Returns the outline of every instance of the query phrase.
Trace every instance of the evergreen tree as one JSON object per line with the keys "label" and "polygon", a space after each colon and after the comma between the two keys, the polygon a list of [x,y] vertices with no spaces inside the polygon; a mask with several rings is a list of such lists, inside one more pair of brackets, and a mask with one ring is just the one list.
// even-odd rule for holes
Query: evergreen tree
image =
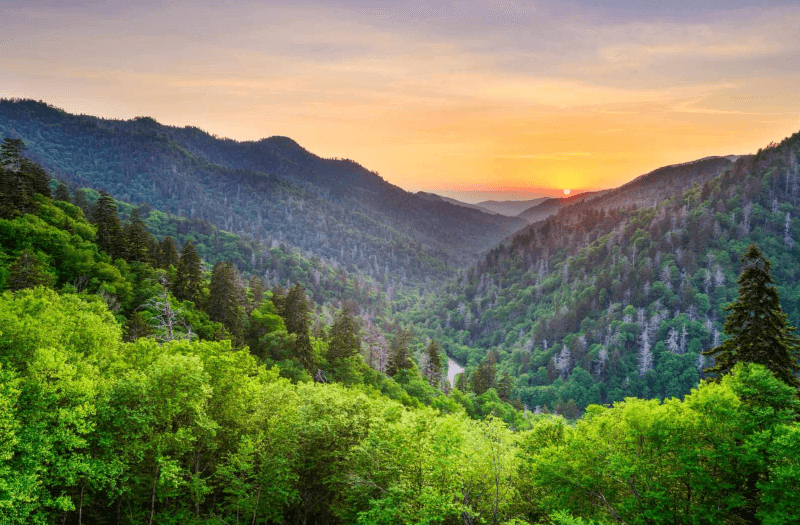
{"label": "evergreen tree", "polygon": [[178,267],[179,263],[179,255],[174,241],[171,236],[167,236],[159,243],[158,256],[158,266],[163,269],[167,269],[171,266]]}
{"label": "evergreen tree", "polygon": [[54,193],[54,200],[59,201],[70,202],[70,193],[67,185],[60,181]]}
{"label": "evergreen tree", "polygon": [[274,302],[279,314],[283,319],[288,333],[296,335],[294,352],[296,357],[307,370],[313,373],[315,364],[309,331],[310,327],[309,315],[310,313],[308,301],[304,289],[300,283],[296,283],[285,295],[276,292]]}
{"label": "evergreen tree", "polygon": [[133,342],[142,337],[148,337],[154,334],[150,325],[146,321],[140,312],[136,311],[133,311],[128,318],[125,324],[124,331],[124,339],[129,342]]}
{"label": "evergreen tree", "polygon": [[284,320],[288,333],[293,334],[307,333],[310,329],[309,314],[309,304],[303,286],[299,283],[297,283],[284,295],[276,293],[274,302],[279,314]]}
{"label": "evergreen tree", "polygon": [[404,370],[408,370],[413,366],[410,348],[413,337],[412,333],[409,329],[399,328],[395,334],[390,351],[389,362],[387,368],[387,375],[393,376]]}
{"label": "evergreen tree", "polygon": [[440,386],[442,379],[442,370],[439,346],[435,340],[431,340],[428,345],[425,351],[425,366],[423,371],[429,382],[433,386],[438,388]]}
{"label": "evergreen tree", "polygon": [[331,360],[335,361],[351,357],[359,353],[361,344],[360,327],[353,315],[351,305],[345,301],[342,307],[335,317],[334,322],[330,331],[330,335],[328,355]]}
{"label": "evergreen tree", "polygon": [[478,367],[472,375],[472,389],[478,396],[495,386],[495,365],[493,361],[489,359],[485,359]]}
{"label": "evergreen tree", "polygon": [[249,306],[249,312],[259,308],[263,302],[266,289],[264,282],[257,276],[253,275],[249,281],[248,287],[252,295],[252,300]]}
{"label": "evergreen tree", "polygon": [[130,262],[142,262],[151,263],[150,252],[150,240],[152,236],[147,230],[144,222],[141,217],[141,213],[138,208],[134,208],[128,221],[123,229],[125,259]]}
{"label": "evergreen tree", "polygon": [[726,306],[725,310],[731,312],[726,319],[724,330],[729,337],[722,344],[702,353],[714,358],[714,366],[704,371],[719,376],[730,373],[737,362],[750,362],[763,365],[784,382],[796,387],[800,387],[797,375],[800,370],[800,339],[792,332],[796,329],[787,322],[787,315],[782,311],[779,295],[770,273],[771,264],[753,243],[740,261],[746,264],[738,280],[739,295],[735,302]]}
{"label": "evergreen tree", "polygon": [[44,168],[37,164],[27,159],[22,159],[20,172],[24,174],[30,193],[42,195],[49,198],[51,197],[50,182],[50,178]]}
{"label": "evergreen tree", "polygon": [[188,241],[184,244],[178,264],[174,289],[174,294],[177,299],[181,301],[187,300],[198,303],[202,296],[203,277],[202,272],[201,260],[196,250],[190,241]]}
{"label": "evergreen tree", "polygon": [[100,249],[106,252],[113,258],[119,258],[122,254],[122,245],[121,241],[122,231],[121,223],[117,214],[117,208],[112,197],[106,191],[101,191],[99,199],[95,203],[91,211],[91,220],[97,228],[96,243]]}
{"label": "evergreen tree", "polygon": [[9,276],[6,284],[8,288],[13,291],[40,286],[52,286],[55,281],[54,277],[46,272],[46,267],[31,250],[24,250],[9,268]]}
{"label": "evergreen tree", "polygon": [[50,197],[49,177],[44,169],[37,164],[21,156],[25,146],[21,140],[6,138],[0,147],[0,217],[12,218],[20,214],[29,213],[33,210],[33,195],[38,194]]}
{"label": "evergreen tree", "polygon": [[91,210],[85,189],[78,189],[74,194],[72,203],[80,208],[83,212],[85,217],[90,217],[91,213],[90,212]]}
{"label": "evergreen tree", "polygon": [[237,340],[241,341],[243,333],[243,324],[240,316],[237,286],[238,274],[231,262],[217,262],[214,267],[211,274],[210,291],[208,309],[209,316],[212,320],[222,323]]}
{"label": "evergreen tree", "polygon": [[0,167],[13,172],[20,171],[23,160],[22,153],[25,148],[24,140],[18,139],[14,139],[6,137],[0,146]]}

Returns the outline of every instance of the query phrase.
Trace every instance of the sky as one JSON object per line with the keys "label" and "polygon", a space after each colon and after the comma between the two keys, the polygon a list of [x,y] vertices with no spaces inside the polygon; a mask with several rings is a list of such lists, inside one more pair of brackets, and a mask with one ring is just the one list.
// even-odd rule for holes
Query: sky
{"label": "sky", "polygon": [[43,100],[69,112],[124,119],[148,115],[167,125],[193,125],[220,136],[246,141],[284,134],[320,156],[353,159],[404,189],[436,192],[473,202],[487,198],[524,198],[614,187],[661,166],[709,156],[748,153],[800,130],[800,2],[619,0],[516,2],[507,1],[407,2],[402,0],[340,1],[135,2],[0,0],[0,96]]}

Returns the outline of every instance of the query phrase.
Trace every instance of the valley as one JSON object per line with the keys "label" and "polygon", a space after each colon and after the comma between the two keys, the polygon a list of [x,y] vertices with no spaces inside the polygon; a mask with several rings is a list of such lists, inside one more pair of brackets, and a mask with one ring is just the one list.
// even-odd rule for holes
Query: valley
{"label": "valley", "polygon": [[[245,515],[250,523],[503,523],[512,524],[701,523],[792,523],[791,487],[797,480],[797,384],[800,312],[800,132],[749,155],[710,157],[657,169],[616,188],[555,198],[471,204],[425,192],[409,193],[351,160],[320,158],[284,136],[249,142],[220,139],[196,128],[163,126],[147,116],[125,121],[75,115],[32,100],[0,100],[0,134],[3,138],[0,205],[0,429],[0,516],[8,523],[229,523]],[[757,340],[742,363],[721,351],[756,330],[733,326],[748,293],[771,305],[763,317],[770,343]],[[755,268],[761,272],[755,285],[747,280]]]}

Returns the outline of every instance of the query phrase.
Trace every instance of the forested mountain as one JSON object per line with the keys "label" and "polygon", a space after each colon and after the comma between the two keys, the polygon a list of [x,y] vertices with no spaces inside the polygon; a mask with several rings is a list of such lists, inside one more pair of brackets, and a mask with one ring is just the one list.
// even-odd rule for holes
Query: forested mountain
{"label": "forested mountain", "polygon": [[71,115],[45,104],[28,100],[1,100],[0,105],[0,135],[25,140],[28,155],[58,177],[78,185],[107,190],[117,198],[194,219],[202,219],[233,233],[243,233],[257,241],[283,241],[383,283],[421,281],[449,276],[453,268],[475,260],[476,256],[525,224],[518,219],[492,215],[444,202],[433,202],[403,191],[350,160],[318,158],[286,137],[274,137],[254,142],[239,142],[214,137],[198,129],[163,126],[146,117],[123,121]]}
{"label": "forested mountain", "polygon": [[783,308],[794,325],[800,324],[800,252],[795,240],[800,239],[799,181],[800,133],[732,163],[729,158],[712,158],[659,170],[591,200],[563,208],[556,214],[523,230],[486,255],[486,259],[407,311],[407,320],[425,328],[421,331],[442,342],[448,353],[470,364],[473,387],[479,392],[498,384],[507,373],[506,387],[530,407],[566,409],[622,400],[626,396],[657,398],[685,395],[701,379],[705,359],[698,353],[720,344],[725,306],[736,296],[739,259],[753,241],[772,259]]}
{"label": "forested mountain", "polygon": [[549,197],[540,197],[540,198],[516,201],[516,200],[497,201],[491,200],[479,202],[477,205],[498,213],[509,216],[516,216],[528,209],[549,199]]}
{"label": "forested mountain", "polygon": [[516,216],[530,223],[537,222],[557,213],[562,209],[579,202],[589,201],[605,193],[604,190],[599,192],[586,192],[560,198],[548,198],[544,199],[521,212]]}
{"label": "forested mountain", "polygon": [[[390,318],[383,293],[356,273],[289,248],[227,232],[200,216],[187,218],[115,200],[110,194],[53,183],[45,169],[24,157],[24,142],[7,137],[0,148],[0,522],[11,524],[339,524],[544,525],[795,523],[800,443],[797,391],[800,347],[778,306],[779,293],[794,322],[798,316],[798,221],[800,134],[740,160],[729,170],[647,208],[611,209],[572,206],[512,237],[435,295],[425,285],[393,298],[391,306],[416,326]],[[766,314],[764,330],[745,336],[749,359],[742,359],[734,337],[719,349],[726,369],[717,382],[699,382],[700,351],[718,343],[724,303],[734,298],[738,259],[752,240],[760,244],[770,259],[779,290],[769,287],[770,265],[754,245],[746,251],[754,265],[742,272],[738,311],[727,319],[747,323],[748,300]],[[443,382],[443,349],[470,362],[470,376],[460,375],[455,389]],[[524,412],[515,397],[560,414]],[[781,347],[782,361],[759,339],[764,335]],[[313,305],[301,283],[306,283],[326,305]],[[360,319],[357,312],[366,305],[374,314]],[[645,400],[621,395],[674,398]]]}
{"label": "forested mountain", "polygon": [[450,198],[433,193],[421,191],[418,191],[415,195],[427,200],[435,202],[447,202],[455,205],[478,210],[488,214],[496,214],[497,212],[493,211],[478,204],[472,204],[466,203]]}

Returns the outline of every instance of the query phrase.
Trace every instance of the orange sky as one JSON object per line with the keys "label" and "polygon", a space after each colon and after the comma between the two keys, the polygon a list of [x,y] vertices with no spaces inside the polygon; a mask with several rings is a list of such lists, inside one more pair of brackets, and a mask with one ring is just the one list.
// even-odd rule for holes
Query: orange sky
{"label": "orange sky", "polygon": [[729,2],[699,2],[697,9],[682,12],[656,9],[646,2],[609,2],[580,3],[442,2],[242,2],[225,8],[210,2],[151,2],[135,8],[124,2],[87,2],[68,7],[42,2],[3,2],[0,7],[6,38],[0,40],[3,62],[0,96],[41,99],[72,112],[119,118],[148,115],[165,124],[198,126],[213,133],[242,140],[285,134],[318,155],[351,158],[405,189],[449,192],[494,191],[580,190],[613,187],[660,166],[712,155],[746,153],[800,130],[800,6],[785,2]]}

